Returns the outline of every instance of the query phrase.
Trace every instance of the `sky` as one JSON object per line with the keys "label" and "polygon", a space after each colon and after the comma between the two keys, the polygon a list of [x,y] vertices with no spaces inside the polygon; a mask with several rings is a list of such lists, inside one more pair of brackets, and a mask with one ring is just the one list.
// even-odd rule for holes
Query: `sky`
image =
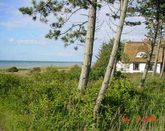
{"label": "sky", "polygon": [[[31,5],[31,0],[0,0],[0,60],[19,60],[42,61],[83,61],[84,49],[82,45],[78,50],[74,50],[74,45],[69,46],[64,48],[64,43],[60,40],[51,40],[44,38],[45,34],[47,34],[49,29],[50,29],[48,24],[45,24],[38,21],[33,21],[31,17],[21,14],[18,10],[19,7]],[[96,32],[95,39],[93,54],[93,61],[96,61],[96,55],[98,54],[98,50],[103,42],[105,42],[114,37],[114,31],[116,27],[112,24],[112,20],[109,19],[105,14],[110,10],[106,6],[102,10],[97,11],[97,27],[98,27]],[[129,28],[131,27],[125,27],[122,36],[122,40],[127,41],[142,41],[146,32],[144,24],[140,26],[135,27]],[[79,18],[79,21],[84,21],[84,18]],[[143,20],[143,18],[133,18],[135,19],[139,19]],[[75,15],[75,19],[73,16],[73,20],[77,19]]]}

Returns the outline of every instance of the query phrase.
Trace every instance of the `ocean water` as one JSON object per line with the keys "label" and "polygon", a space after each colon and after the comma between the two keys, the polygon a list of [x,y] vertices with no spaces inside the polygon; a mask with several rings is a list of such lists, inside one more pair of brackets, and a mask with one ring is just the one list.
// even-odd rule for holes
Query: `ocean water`
{"label": "ocean water", "polygon": [[82,65],[82,62],[69,62],[61,61],[63,62],[59,61],[61,62],[57,61],[12,61],[4,60],[0,60],[0,68],[7,68],[15,66],[15,67],[22,68],[26,68],[41,67],[46,67],[55,66],[60,67],[58,66],[62,67],[71,66],[78,65],[78,66]]}

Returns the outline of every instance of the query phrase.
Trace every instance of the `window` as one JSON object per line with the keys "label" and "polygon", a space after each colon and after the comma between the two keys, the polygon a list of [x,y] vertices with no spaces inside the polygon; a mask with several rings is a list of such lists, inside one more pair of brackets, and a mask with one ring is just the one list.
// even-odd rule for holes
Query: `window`
{"label": "window", "polygon": [[136,57],[141,58],[145,56],[147,54],[144,52],[138,52],[136,56]]}
{"label": "window", "polygon": [[133,66],[133,70],[139,70],[139,63],[134,63]]}

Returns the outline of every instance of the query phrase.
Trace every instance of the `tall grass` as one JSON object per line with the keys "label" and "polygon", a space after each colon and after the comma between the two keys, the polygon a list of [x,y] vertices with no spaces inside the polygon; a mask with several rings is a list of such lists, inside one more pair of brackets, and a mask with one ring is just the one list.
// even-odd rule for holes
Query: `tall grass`
{"label": "tall grass", "polygon": [[[165,125],[164,126],[165,117],[164,119],[165,107],[165,89],[164,85],[165,79],[160,80],[160,79],[156,77],[147,80],[146,87],[142,90],[137,89],[135,81],[139,81],[139,74],[131,74],[120,77],[120,75],[114,79],[103,101],[100,113],[97,119],[93,119],[93,109],[98,92],[102,82],[101,78],[98,80],[91,80],[84,95],[78,93],[77,87],[80,71],[79,67],[74,67],[69,70],[59,71],[53,68],[49,68],[43,73],[34,73],[27,77],[22,77],[14,75],[0,74],[0,129],[9,130],[53,130],[94,130],[94,129],[102,131],[103,130],[124,130],[128,131],[137,130],[163,130]],[[138,124],[136,119],[139,114],[142,118],[145,116],[154,116],[158,119],[153,122],[146,122],[143,120]],[[128,115],[130,119],[129,123],[124,122],[122,119],[122,115]]]}

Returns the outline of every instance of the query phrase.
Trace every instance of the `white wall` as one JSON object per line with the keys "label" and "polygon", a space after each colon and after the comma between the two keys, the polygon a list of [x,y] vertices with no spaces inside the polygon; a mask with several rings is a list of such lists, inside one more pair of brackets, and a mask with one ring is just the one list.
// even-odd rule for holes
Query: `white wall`
{"label": "white wall", "polygon": [[[145,63],[140,63],[139,66],[139,70],[133,70],[133,63],[129,64],[124,64],[119,61],[116,66],[116,70],[119,71],[127,73],[134,73],[138,72],[136,73],[140,72],[144,72],[145,67]],[[160,63],[156,65],[158,66],[157,67],[156,72],[159,73],[160,73],[161,67]],[[153,71],[148,71],[151,72]]]}
{"label": "white wall", "polygon": [[161,64],[157,64],[157,67],[156,72],[159,73],[161,72]]}

